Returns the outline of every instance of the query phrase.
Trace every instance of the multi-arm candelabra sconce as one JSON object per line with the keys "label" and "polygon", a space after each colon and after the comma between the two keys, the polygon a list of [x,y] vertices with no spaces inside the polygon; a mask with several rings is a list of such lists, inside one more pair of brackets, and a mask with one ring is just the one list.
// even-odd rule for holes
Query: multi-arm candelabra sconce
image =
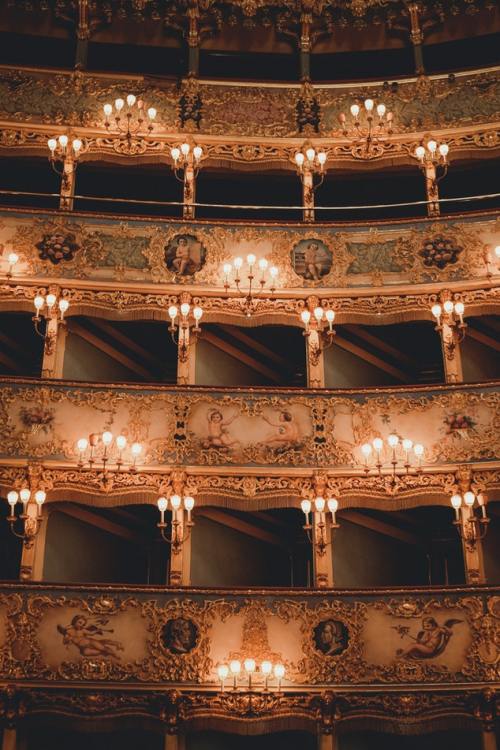
{"label": "multi-arm candelabra sconce", "polygon": [[[335,497],[326,499],[318,496],[312,501],[306,498],[301,501],[301,508],[305,518],[305,522],[303,526],[310,542],[317,551],[319,555],[324,555],[328,545],[327,533],[328,527],[332,532],[340,527],[336,520],[336,515],[339,505],[338,501]],[[331,517],[328,524],[327,518],[326,507]],[[314,514],[313,518],[310,514]]]}
{"label": "multi-arm candelabra sconce", "polygon": [[[451,504],[455,512],[455,518],[453,522],[457,529],[465,545],[470,552],[474,552],[478,541],[482,540],[486,535],[490,519],[487,516],[485,500],[482,494],[475,494],[471,489],[462,494],[456,493],[451,498]],[[475,510],[476,507],[480,508],[480,516],[476,515]]]}
{"label": "multi-arm candelabra sconce", "polygon": [[70,302],[66,297],[59,297],[53,291],[45,295],[39,294],[35,296],[34,300],[35,314],[32,319],[35,325],[36,332],[44,339],[45,335],[39,331],[39,324],[42,318],[49,319],[54,318],[58,319],[59,323],[65,323],[64,316],[69,308]]}
{"label": "multi-arm candelabra sconce", "polygon": [[[6,519],[9,524],[12,533],[26,544],[31,544],[39,531],[43,522],[42,507],[46,499],[46,492],[41,489],[34,492],[28,486],[22,487],[19,491],[13,490],[7,494],[7,499],[10,509],[9,514]],[[16,516],[16,506],[18,503],[21,507],[21,512]],[[22,531],[16,530],[16,526],[21,525]],[[35,509],[34,513],[30,513],[31,508]]]}
{"label": "multi-arm candelabra sconce", "polygon": [[191,141],[186,140],[178,146],[175,146],[170,149],[170,153],[172,160],[172,166],[175,176],[183,185],[183,218],[188,219],[193,219],[195,215],[195,208],[196,180],[204,154],[202,147]]}
{"label": "multi-arm candelabra sconce", "polygon": [[[160,513],[160,521],[156,524],[160,531],[162,539],[171,545],[174,554],[178,554],[189,537],[194,523],[192,519],[192,512],[195,505],[195,499],[191,496],[186,496],[182,497],[178,494],[170,495],[170,499],[164,496],[159,497],[157,501],[158,509]],[[171,522],[165,521],[165,514],[169,506],[169,501],[171,510]]]}
{"label": "multi-arm candelabra sconce", "polygon": [[298,174],[301,180],[302,184],[303,217],[305,221],[311,222],[314,221],[314,194],[318,187],[323,183],[326,172],[327,152],[321,149],[317,149],[307,140],[301,148],[294,155],[294,160]]}
{"label": "multi-arm candelabra sconce", "polygon": [[123,435],[114,436],[111,431],[91,433],[88,438],[83,437],[78,440],[76,445],[79,457],[78,466],[80,470],[86,469],[91,470],[95,469],[102,470],[104,474],[111,470],[119,472],[125,470],[135,472],[137,468],[137,461],[142,452],[142,445],[136,442],[132,443],[129,450],[127,438]]}
{"label": "multi-arm candelabra sconce", "polygon": [[330,308],[326,309],[318,305],[314,309],[312,315],[310,310],[306,308],[300,312],[300,317],[304,327],[303,335],[308,339],[308,354],[312,365],[315,366],[319,363],[319,359],[322,352],[331,346],[336,332],[333,327],[333,323],[335,319],[335,311]]}
{"label": "multi-arm candelabra sconce", "polygon": [[269,265],[267,258],[258,258],[251,252],[246,257],[246,266],[245,271],[247,284],[246,289],[242,289],[242,270],[245,264],[243,258],[237,256],[232,263],[225,263],[223,266],[224,288],[227,295],[233,286],[244,300],[244,313],[250,318],[257,305],[257,296],[262,297],[268,283],[271,298],[276,289],[275,285],[279,272],[277,266]]}
{"label": "multi-arm candelabra sconce", "polygon": [[105,119],[104,123],[106,130],[115,134],[125,145],[125,151],[132,152],[146,138],[150,137],[153,132],[157,111],[154,107],[145,108],[144,102],[133,94],[129,94],[126,99],[117,98],[113,104],[109,103],[104,104],[103,108]]}
{"label": "multi-arm candelabra sconce", "polygon": [[371,443],[367,442],[361,446],[361,452],[364,458],[364,472],[368,475],[374,469],[380,476],[385,468],[390,468],[394,479],[395,479],[399,471],[408,474],[412,468],[419,473],[422,469],[422,460],[424,453],[424,446],[419,443],[415,443],[409,438],[400,439],[398,435],[391,433],[385,441],[379,437],[374,438]]}
{"label": "multi-arm candelabra sconce", "polygon": [[68,171],[65,165],[69,161],[75,166],[83,149],[83,141],[79,138],[71,138],[65,134],[61,134],[60,136],[51,138],[46,142],[49,150],[49,161],[54,171],[62,178],[63,182],[68,179]]}
{"label": "multi-arm candelabra sconce", "polygon": [[437,217],[440,213],[438,183],[446,176],[449,165],[448,159],[449,147],[447,143],[438,143],[434,138],[430,138],[416,147],[414,154],[420,168],[425,176],[428,207],[428,215]]}
{"label": "multi-arm candelabra sconce", "polygon": [[436,320],[435,330],[441,335],[446,359],[451,360],[454,358],[456,346],[464,340],[466,332],[467,325],[464,321],[464,317],[465,307],[463,302],[459,300],[454,302],[450,299],[446,299],[442,305],[437,303],[432,306],[431,310],[432,314]]}
{"label": "multi-arm candelabra sconce", "polygon": [[378,143],[392,134],[393,113],[389,111],[383,103],[376,103],[373,99],[367,98],[362,105],[355,103],[350,106],[350,119],[342,112],[339,117],[343,135],[350,138],[353,153],[357,158],[370,159],[380,155],[383,149]]}
{"label": "multi-arm candelabra sconce", "polygon": [[199,306],[192,307],[188,302],[182,302],[178,308],[175,304],[170,306],[168,312],[170,319],[169,331],[175,344],[178,345],[179,359],[182,363],[187,362],[189,354],[189,346],[195,342],[197,335],[201,332],[201,328],[199,324],[203,314],[203,309]]}
{"label": "multi-arm candelabra sconce", "polygon": [[246,658],[242,664],[240,660],[235,659],[230,661],[229,664],[222,664],[218,666],[217,673],[220,683],[221,692],[224,692],[226,679],[231,675],[232,683],[232,688],[234,691],[238,690],[240,680],[244,679],[244,685],[240,686],[245,690],[267,692],[269,691],[269,682],[274,678],[277,682],[276,688],[277,692],[281,692],[281,687],[282,681],[285,675],[285,666],[280,663],[273,664],[270,660],[263,660],[258,666],[255,659],[251,658]]}

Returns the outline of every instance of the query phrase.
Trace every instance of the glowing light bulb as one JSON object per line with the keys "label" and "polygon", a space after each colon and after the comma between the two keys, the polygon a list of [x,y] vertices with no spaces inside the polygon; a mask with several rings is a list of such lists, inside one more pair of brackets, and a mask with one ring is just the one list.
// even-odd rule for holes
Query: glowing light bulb
{"label": "glowing light bulb", "polygon": [[440,304],[436,304],[432,306],[431,311],[433,315],[436,319],[439,319],[442,313],[442,309]]}
{"label": "glowing light bulb", "polygon": [[322,166],[326,163],[327,158],[327,154],[323,151],[322,151],[317,154],[318,163]]}
{"label": "glowing light bulb", "polygon": [[301,319],[303,323],[307,326],[310,321],[311,317],[311,314],[309,310],[303,310],[301,313]]}
{"label": "glowing light bulb", "polygon": [[399,441],[399,437],[395,434],[390,434],[387,439],[388,443],[391,448],[395,448],[398,445]]}
{"label": "glowing light bulb", "polygon": [[256,260],[256,256],[253,254],[248,254],[246,259],[248,264],[250,268],[251,267],[255,264]]}
{"label": "glowing light bulb", "polygon": [[314,310],[314,316],[319,323],[322,319],[324,314],[324,312],[323,308],[318,306]]}
{"label": "glowing light bulb", "polygon": [[48,308],[51,309],[54,305],[56,301],[56,295],[52,293],[49,293],[46,298],[46,303]]}
{"label": "glowing light bulb", "polygon": [[303,499],[301,502],[301,508],[303,512],[307,517],[311,511],[311,501],[308,499]]}
{"label": "glowing light bulb", "polygon": [[260,667],[261,673],[266,677],[270,675],[272,671],[272,665],[271,661],[265,660],[261,663]]}
{"label": "glowing light bulb", "polygon": [[223,681],[227,678],[229,673],[229,669],[227,665],[223,664],[218,666],[217,671],[218,676],[221,681]]}
{"label": "glowing light bulb", "polygon": [[75,154],[77,155],[81,149],[83,145],[83,143],[81,139],[75,138],[77,139],[73,139],[72,143],[72,147]]}
{"label": "glowing light bulb", "polygon": [[453,312],[454,306],[452,301],[450,300],[446,300],[448,301],[445,301],[443,306],[444,310],[447,314],[451,314]]}
{"label": "glowing light bulb", "polygon": [[425,150],[424,146],[420,145],[416,147],[415,152],[416,157],[421,161],[423,161],[425,157]]}
{"label": "glowing light bulb", "polygon": [[280,664],[276,664],[274,667],[274,673],[275,677],[281,680],[284,677],[285,673],[285,669],[284,665]]}
{"label": "glowing light bulb", "polygon": [[65,149],[67,147],[68,141],[68,136],[64,134],[63,134],[59,136],[58,140],[61,147],[61,148]]}
{"label": "glowing light bulb", "polygon": [[170,500],[172,507],[174,510],[178,510],[180,508],[181,504],[181,498],[179,495],[175,494],[171,496]]}
{"label": "glowing light bulb", "polygon": [[113,440],[113,436],[112,432],[108,431],[104,431],[101,438],[103,443],[105,447],[110,446]]}
{"label": "glowing light bulb", "polygon": [[190,148],[190,147],[189,143],[185,142],[181,144],[180,149],[182,153],[185,157],[189,154]]}
{"label": "glowing light bulb", "polygon": [[116,444],[117,448],[121,451],[123,451],[126,446],[127,442],[127,438],[123,435],[119,435],[116,439]]}
{"label": "glowing light bulb", "polygon": [[301,152],[297,152],[295,155],[295,161],[298,167],[301,168],[305,160],[304,154]]}
{"label": "glowing light bulb", "polygon": [[103,105],[103,110],[106,118],[110,118],[109,117],[112,113],[112,105],[108,103],[107,103]]}
{"label": "glowing light bulb", "polygon": [[309,162],[313,162],[316,155],[316,150],[312,147],[310,147],[306,149],[306,158],[307,158]]}
{"label": "glowing light bulb", "polygon": [[475,499],[475,495],[472,491],[468,490],[470,491],[465,492],[463,496],[464,502],[468,507],[472,507],[474,505]]}
{"label": "glowing light bulb", "polygon": [[182,303],[180,307],[181,314],[183,317],[187,317],[189,313],[190,309],[190,307],[189,303],[185,302],[186,303]]}
{"label": "glowing light bulb", "polygon": [[181,153],[179,148],[175,147],[172,147],[170,152],[173,160],[176,162],[179,160]]}
{"label": "glowing light bulb", "polygon": [[325,499],[322,497],[317,497],[314,502],[316,511],[321,513],[324,511],[325,505]]}
{"label": "glowing light bulb", "polygon": [[414,445],[413,449],[416,456],[420,458],[423,456],[424,452],[424,446],[421,444],[419,444],[418,443]]}
{"label": "glowing light bulb", "polygon": [[18,500],[19,497],[18,492],[14,491],[10,491],[7,496],[7,500],[12,509],[13,509]]}
{"label": "glowing light bulb", "polygon": [[460,317],[463,316],[464,312],[464,303],[459,301],[460,302],[456,302],[454,307],[456,314],[460,316]]}
{"label": "glowing light bulb", "polygon": [[29,501],[31,494],[30,490],[28,488],[24,488],[22,489],[21,489],[19,494],[21,502],[25,504]]}
{"label": "glowing light bulb", "polygon": [[462,503],[462,498],[460,494],[456,494],[451,497],[451,504],[455,510],[457,510],[461,507]]}
{"label": "glowing light bulb", "polygon": [[371,113],[374,107],[374,102],[373,100],[368,98],[364,101],[364,105],[367,112]]}
{"label": "glowing light bulb", "polygon": [[43,505],[46,499],[46,495],[45,491],[41,490],[39,490],[35,492],[35,496],[34,496],[36,504],[39,506]]}
{"label": "glowing light bulb", "polygon": [[353,104],[350,108],[351,114],[353,117],[357,119],[359,115],[360,111],[360,106],[357,104]]}
{"label": "glowing light bulb", "polygon": [[380,453],[383,447],[383,441],[381,438],[377,437],[372,442],[372,444],[374,448],[377,453]]}
{"label": "glowing light bulb", "polygon": [[149,109],[148,107],[147,114],[148,118],[152,121],[156,118],[157,114],[157,112],[156,108],[152,107],[150,107]]}
{"label": "glowing light bulb", "polygon": [[266,270],[268,266],[268,262],[266,258],[260,258],[258,264],[259,268],[261,271],[265,271]]}
{"label": "glowing light bulb", "polygon": [[427,144],[427,147],[431,154],[434,154],[437,148],[437,142],[434,140],[429,140]]}
{"label": "glowing light bulb", "polygon": [[193,155],[196,161],[198,161],[202,158],[203,150],[201,146],[198,145],[193,148]]}
{"label": "glowing light bulb", "polygon": [[88,446],[88,440],[85,438],[80,438],[77,442],[77,446],[78,450],[80,453],[84,453]]}
{"label": "glowing light bulb", "polygon": [[271,266],[269,270],[270,275],[274,281],[278,275],[279,271],[279,269],[275,266]]}
{"label": "glowing light bulb", "polygon": [[439,146],[439,151],[440,155],[445,159],[449,152],[449,148],[448,144],[444,143]]}
{"label": "glowing light bulb", "polygon": [[402,440],[402,445],[405,452],[409,452],[412,448],[413,447],[413,443],[411,439],[406,438]]}
{"label": "glowing light bulb", "polygon": [[131,107],[135,104],[136,100],[136,96],[132,95],[134,94],[129,94],[126,98],[127,106],[130,107]]}
{"label": "glowing light bulb", "polygon": [[58,306],[60,311],[62,315],[68,310],[69,306],[69,302],[68,300],[63,298],[59,301]]}
{"label": "glowing light bulb", "polygon": [[251,658],[248,658],[244,660],[244,668],[247,673],[250,674],[254,673],[256,668],[256,664],[255,660]]}
{"label": "glowing light bulb", "polygon": [[339,504],[338,500],[335,498],[329,498],[327,502],[327,505],[329,510],[334,516],[336,512],[337,512]]}
{"label": "glowing light bulb", "polygon": [[47,142],[48,147],[52,153],[53,154],[57,146],[57,142],[55,138],[50,138]]}
{"label": "glowing light bulb", "polygon": [[335,311],[331,309],[328,309],[325,314],[326,318],[329,323],[333,323],[333,322],[335,318]]}
{"label": "glowing light bulb", "polygon": [[500,259],[500,245],[499,245],[495,247],[494,252],[495,256],[499,259]]}
{"label": "glowing light bulb", "polygon": [[231,273],[232,269],[232,265],[228,263],[225,263],[223,266],[223,271],[225,276],[227,276]]}
{"label": "glowing light bulb", "polygon": [[372,446],[368,443],[366,443],[361,446],[361,451],[365,458],[367,458],[371,455],[372,451]]}
{"label": "glowing light bulb", "polygon": [[172,320],[173,321],[176,317],[178,313],[178,310],[176,306],[173,305],[169,307],[168,312],[169,316]]}
{"label": "glowing light bulb", "polygon": [[136,442],[132,444],[131,449],[132,454],[136,457],[141,454],[142,450],[142,445]]}
{"label": "glowing light bulb", "polygon": [[378,104],[376,109],[377,113],[377,114],[381,119],[383,117],[386,111],[386,109],[385,105],[381,103],[382,104]]}
{"label": "glowing light bulb", "polygon": [[229,668],[231,673],[235,676],[239,675],[241,671],[241,664],[239,660],[231,660],[229,664]]}
{"label": "glowing light bulb", "polygon": [[190,496],[186,496],[185,498],[184,496],[184,506],[186,510],[186,511],[191,512],[195,506],[195,502],[194,498]]}
{"label": "glowing light bulb", "polygon": [[125,103],[123,99],[119,98],[118,97],[115,101],[115,108],[119,113],[123,108]]}
{"label": "glowing light bulb", "polygon": [[158,498],[157,503],[158,508],[160,512],[160,513],[164,513],[167,510],[168,506],[168,500],[166,497],[162,496]]}
{"label": "glowing light bulb", "polygon": [[236,270],[240,270],[243,264],[243,259],[239,256],[234,259],[233,264]]}
{"label": "glowing light bulb", "polygon": [[196,306],[193,310],[193,316],[194,318],[197,322],[202,318],[203,314],[203,310],[200,306]]}

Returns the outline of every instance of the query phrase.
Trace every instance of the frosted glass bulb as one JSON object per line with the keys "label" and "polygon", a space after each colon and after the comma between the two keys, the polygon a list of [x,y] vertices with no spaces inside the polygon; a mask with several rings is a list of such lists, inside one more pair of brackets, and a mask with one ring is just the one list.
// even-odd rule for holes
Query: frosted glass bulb
{"label": "frosted glass bulb", "polygon": [[158,508],[161,513],[164,513],[167,509],[168,505],[168,501],[166,497],[163,496],[158,498],[157,503]]}
{"label": "frosted glass bulb", "polygon": [[314,315],[317,321],[319,322],[322,320],[324,313],[324,312],[323,308],[318,306],[314,310]]}
{"label": "frosted glass bulb", "polygon": [[116,112],[120,112],[124,106],[124,100],[120,98],[117,98],[115,101],[115,109],[118,111]]}
{"label": "frosted glass bulb", "polygon": [[84,453],[87,448],[88,444],[88,440],[86,438],[82,438],[77,441],[77,447],[80,453]]}
{"label": "frosted glass bulb", "polygon": [[133,94],[129,94],[126,99],[127,105],[128,107],[132,107],[135,103],[136,102],[136,98]]}
{"label": "frosted glass bulb", "polygon": [[464,303],[459,301],[460,302],[456,302],[454,308],[457,315],[462,316],[464,312]]}
{"label": "frosted glass bulb", "polygon": [[227,263],[226,262],[223,266],[223,271],[225,276],[227,276],[231,273],[232,269],[232,268],[231,264]]}
{"label": "frosted glass bulb", "polygon": [[324,511],[325,505],[325,499],[322,497],[317,497],[314,502],[316,511],[320,512],[320,513]]}
{"label": "frosted glass bulb", "polygon": [[471,491],[467,491],[466,493],[465,491],[463,498],[465,503],[468,507],[472,507],[474,503],[475,499],[475,494]]}
{"label": "frosted glass bulb", "polygon": [[217,671],[219,679],[222,681],[226,679],[229,673],[229,669],[227,665],[223,664],[218,666]]}
{"label": "frosted glass bulb", "polygon": [[174,510],[178,510],[180,508],[181,504],[181,497],[176,494],[171,496],[170,500],[172,507]]}
{"label": "frosted glass bulb", "polygon": [[446,157],[449,152],[449,148],[448,144],[444,143],[439,146],[439,152],[443,158],[447,158]]}
{"label": "frosted glass bulb", "polygon": [[398,436],[394,434],[390,434],[388,437],[388,443],[391,448],[395,448],[398,444],[399,440]]}
{"label": "frosted glass bulb", "polygon": [[377,106],[377,113],[380,118],[382,118],[384,115],[386,111],[386,108],[384,104],[380,104],[378,105]]}
{"label": "frosted glass bulb", "polygon": [[69,301],[65,299],[61,299],[59,302],[58,306],[61,313],[62,314],[63,314],[68,310],[69,306]]}
{"label": "frosted glass bulb", "polygon": [[451,504],[457,511],[461,506],[462,502],[462,498],[460,494],[456,494],[451,497]]}
{"label": "frosted glass bulb", "polygon": [[367,458],[371,455],[372,451],[372,446],[368,443],[366,443],[361,446],[361,451],[363,455]]}
{"label": "frosted glass bulb", "polygon": [[311,316],[311,314],[309,310],[303,310],[301,313],[301,319],[303,323],[307,325],[309,323]]}
{"label": "frosted glass bulb", "polygon": [[152,107],[149,107],[147,111],[148,118],[152,121],[153,120],[156,118],[157,112],[156,108]]}
{"label": "frosted glass bulb", "polygon": [[303,165],[305,158],[303,153],[299,152],[298,151],[295,155],[295,161],[298,167],[300,167]]}
{"label": "frosted glass bulb", "polygon": [[185,142],[181,144],[180,149],[183,155],[186,156],[189,154],[190,149],[190,145],[186,142]]}
{"label": "frosted glass bulb", "polygon": [[421,145],[415,149],[415,154],[416,156],[419,160],[423,161],[423,160],[425,156],[425,148]]}
{"label": "frosted glass bulb", "polygon": [[406,452],[410,451],[413,446],[413,441],[407,438],[402,441],[403,448],[405,451]]}
{"label": "frosted glass bulb", "polygon": [[250,658],[248,658],[244,660],[244,668],[247,673],[251,674],[255,671],[256,667],[256,663],[254,659]]}
{"label": "frosted glass bulb", "polygon": [[19,494],[20,498],[23,503],[27,503],[29,501],[31,494],[30,490],[26,488],[22,488]]}
{"label": "frosted glass bulb", "polygon": [[196,161],[198,161],[202,158],[203,150],[201,146],[195,146],[193,150],[193,155]]}
{"label": "frosted glass bulb", "polygon": [[277,276],[279,272],[278,268],[275,266],[271,266],[269,272],[272,278],[275,279]]}
{"label": "frosted glass bulb", "polygon": [[373,100],[368,98],[364,102],[365,110],[366,108],[367,112],[371,112],[373,110],[374,106],[374,102]]}
{"label": "frosted glass bulb", "polygon": [[112,442],[113,438],[112,432],[108,431],[104,431],[102,435],[102,441],[105,446],[109,446]]}
{"label": "frosted glass bulb", "polygon": [[190,307],[189,303],[185,302],[186,303],[182,303],[180,307],[181,314],[184,318],[185,317],[189,314],[190,308]]}
{"label": "frosted glass bulb", "polygon": [[327,154],[323,151],[319,152],[317,157],[318,161],[318,162],[322,167],[326,162],[327,158]]}
{"label": "frosted glass bulb", "polygon": [[15,252],[11,252],[8,256],[8,261],[9,265],[13,266],[14,265],[18,262],[19,258],[19,257]]}
{"label": "frosted glass bulb", "polygon": [[301,508],[304,514],[307,515],[310,513],[311,509],[311,501],[307,499],[303,499],[301,502]]}
{"label": "frosted glass bulb", "polygon": [[452,301],[451,300],[447,300],[444,304],[443,306],[446,313],[449,314],[453,312],[453,310],[454,306]]}
{"label": "frosted glass bulb", "polygon": [[437,318],[437,319],[441,316],[442,312],[442,310],[441,305],[437,304],[434,304],[431,309],[433,316]]}
{"label": "frosted glass bulb", "polygon": [[499,260],[500,258],[500,245],[497,245],[494,250],[495,255]]}
{"label": "frosted glass bulb", "polygon": [[9,504],[13,508],[17,502],[19,497],[18,493],[15,491],[10,491],[7,496],[7,500]]}
{"label": "frosted glass bulb", "polygon": [[57,142],[55,138],[52,138],[47,141],[47,144],[49,148],[52,153],[54,152],[57,146]]}
{"label": "frosted glass bulb", "polygon": [[202,317],[203,313],[203,309],[199,306],[195,306],[193,310],[193,316],[196,321],[199,321]]}
{"label": "frosted glass bulb", "polygon": [[127,441],[126,437],[122,435],[119,435],[116,439],[116,444],[117,448],[121,451],[126,447]]}
{"label": "frosted glass bulb", "polygon": [[240,673],[241,669],[241,664],[239,660],[231,660],[229,666],[229,668],[232,674],[236,676]]}
{"label": "frosted glass bulb", "polygon": [[276,678],[281,679],[284,677],[285,673],[285,669],[284,665],[280,664],[276,664],[274,667],[274,674]]}
{"label": "frosted glass bulb", "polygon": [[68,136],[63,134],[58,137],[59,143],[62,148],[66,148],[66,147],[68,143]]}
{"label": "frosted glass bulb", "polygon": [[271,674],[272,670],[272,664],[270,661],[266,660],[261,663],[261,667],[260,668],[263,675],[267,676]]}
{"label": "frosted glass bulb", "polygon": [[184,506],[187,511],[192,511],[194,507],[195,503],[195,502],[194,498],[190,496],[186,496],[185,498],[184,496]]}
{"label": "frosted glass bulb", "polygon": [[56,301],[56,295],[52,293],[49,293],[46,298],[46,303],[48,308],[51,309],[54,305]]}
{"label": "frosted glass bulb", "polygon": [[309,147],[306,151],[306,156],[309,162],[313,162],[314,159],[316,154],[315,150],[313,147]]}
{"label": "frosted glass bulb", "polygon": [[242,267],[243,263],[243,259],[240,257],[236,257],[233,262],[233,264],[236,269],[240,269]]}
{"label": "frosted glass bulb", "polygon": [[45,491],[41,490],[37,490],[35,494],[35,501],[38,506],[42,506],[46,499],[46,495]]}
{"label": "frosted glass bulb", "polygon": [[434,140],[429,140],[427,144],[427,147],[431,153],[432,154],[434,154],[437,148],[437,142]]}
{"label": "frosted glass bulb", "polygon": [[335,498],[329,498],[327,502],[327,505],[329,510],[333,515],[337,512],[339,504],[337,499]]}
{"label": "frosted glass bulb", "polygon": [[72,147],[76,155],[77,154],[78,154],[81,149],[83,144],[81,140],[77,138],[72,140]]}
{"label": "frosted glass bulb", "polygon": [[382,451],[383,445],[383,441],[382,439],[378,437],[379,438],[375,438],[372,442],[374,449],[378,452]]}
{"label": "frosted glass bulb", "polygon": [[106,119],[107,118],[112,114],[112,105],[108,103],[106,103],[103,108]]}
{"label": "frosted glass bulb", "polygon": [[265,271],[266,270],[268,266],[268,262],[266,258],[260,258],[258,264],[259,268],[261,271]]}
{"label": "frosted glass bulb", "polygon": [[178,313],[177,307],[173,305],[169,307],[168,311],[169,317],[173,320],[175,319]]}
{"label": "frosted glass bulb", "polygon": [[171,148],[171,155],[174,162],[177,162],[180,157],[180,155],[181,153],[179,148],[175,147]]}
{"label": "frosted glass bulb", "polygon": [[131,451],[134,456],[139,456],[142,451],[142,445],[138,443],[133,443],[131,449]]}
{"label": "frosted glass bulb", "polygon": [[330,309],[326,311],[326,318],[329,323],[331,323],[334,321],[335,317],[335,311]]}
{"label": "frosted glass bulb", "polygon": [[247,263],[250,267],[254,265],[256,261],[256,256],[253,254],[248,254],[246,259],[247,261]]}
{"label": "frosted glass bulb", "polygon": [[357,118],[359,115],[360,109],[359,105],[356,104],[352,104],[350,109],[352,116],[357,119]]}
{"label": "frosted glass bulb", "polygon": [[415,444],[413,449],[416,456],[420,458],[423,456],[424,452],[424,446],[421,444]]}

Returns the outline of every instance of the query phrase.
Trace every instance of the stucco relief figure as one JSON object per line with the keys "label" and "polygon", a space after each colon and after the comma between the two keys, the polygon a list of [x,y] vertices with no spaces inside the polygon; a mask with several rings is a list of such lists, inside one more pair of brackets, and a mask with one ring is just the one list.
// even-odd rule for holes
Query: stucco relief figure
{"label": "stucco relief figure", "polygon": [[262,417],[267,423],[274,428],[272,432],[267,435],[260,443],[271,447],[280,448],[297,445],[300,441],[299,427],[294,420],[292,414],[288,411],[280,411],[276,422],[262,414]]}
{"label": "stucco relief figure", "polygon": [[194,235],[176,235],[165,248],[165,262],[168,270],[178,276],[184,277],[191,276],[201,269],[205,263],[206,251],[201,242]]}
{"label": "stucco relief figure", "polygon": [[342,622],[330,618],[319,623],[314,630],[314,642],[317,649],[325,656],[332,656],[340,654],[347,648],[348,642],[348,632]]}
{"label": "stucco relief figure", "polygon": [[402,625],[391,626],[397,631],[401,638],[408,638],[414,642],[408,647],[397,650],[397,658],[422,660],[435,658],[444,652],[453,634],[453,627],[463,621],[461,620],[452,618],[445,621],[443,625],[439,625],[435,618],[429,616],[422,619],[422,629],[417,633],[416,637],[410,634],[410,628]]}
{"label": "stucco relief figure", "polygon": [[203,444],[204,449],[214,447],[224,449],[230,449],[239,445],[239,440],[232,438],[227,428],[239,415],[238,412],[225,420],[222,412],[216,409],[212,409],[207,413],[208,429],[208,437]]}
{"label": "stucco relief figure", "polygon": [[300,240],[292,250],[292,264],[295,272],[306,280],[314,281],[318,281],[330,272],[332,265],[332,255],[326,244],[319,240]]}
{"label": "stucco relief figure", "polygon": [[196,645],[198,634],[198,629],[194,622],[184,618],[180,617],[167,621],[163,628],[161,635],[161,640],[164,647],[169,651],[175,654],[185,654],[191,652]]}
{"label": "stucco relief figure", "polygon": [[103,627],[108,624],[109,620],[101,617],[94,617],[90,618],[84,615],[75,615],[69,624],[65,626],[58,624],[57,629],[63,636],[63,642],[66,647],[75,646],[83,657],[96,657],[100,656],[104,657],[121,658],[117,652],[125,650],[123,645],[118,641],[106,637],[105,633],[113,633],[114,629]]}

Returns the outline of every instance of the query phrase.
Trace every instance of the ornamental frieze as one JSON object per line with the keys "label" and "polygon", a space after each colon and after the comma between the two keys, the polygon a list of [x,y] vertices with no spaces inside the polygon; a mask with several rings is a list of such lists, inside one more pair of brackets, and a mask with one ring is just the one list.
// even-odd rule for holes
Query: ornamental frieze
{"label": "ornamental frieze", "polygon": [[60,279],[87,279],[97,282],[122,280],[134,284],[167,284],[174,288],[198,290],[224,286],[223,265],[253,252],[258,260],[264,258],[279,269],[275,286],[278,294],[287,290],[330,290],[340,288],[369,291],[373,286],[390,288],[402,284],[442,284],[482,279],[486,282],[500,273],[494,247],[500,244],[500,225],[494,214],[458,220],[392,222],[375,226],[351,225],[286,226],[259,224],[232,226],[218,223],[132,220],[121,220],[54,213],[29,214],[13,211],[0,212],[0,240],[5,264],[8,252],[15,251],[19,257],[13,277],[16,281],[33,278]]}
{"label": "ornamental frieze", "polygon": [[[76,441],[93,433],[108,431],[126,436],[129,446],[138,441],[143,447],[140,464],[144,469],[178,464],[203,467],[264,466],[336,469],[340,471],[356,469],[363,475],[364,463],[361,447],[365,442],[394,433],[425,446],[424,458],[412,467],[412,474],[418,474],[421,467],[445,467],[449,464],[495,461],[500,453],[499,431],[500,397],[497,385],[414,388],[394,391],[269,391],[245,389],[204,390],[195,387],[179,390],[175,387],[71,385],[2,380],[0,384],[0,458],[23,457],[43,461],[71,461],[76,469],[80,458]],[[129,463],[129,455],[123,455],[124,463]],[[99,462],[98,451],[93,459]]]}
{"label": "ornamental frieze", "polygon": [[[121,682],[141,684],[203,685],[217,693],[219,686],[217,667],[234,659],[272,660],[285,666],[284,690],[328,685],[332,688],[367,685],[387,685],[442,684],[460,686],[498,682],[500,655],[498,635],[500,610],[498,591],[487,589],[479,593],[472,590],[417,592],[374,591],[369,594],[350,592],[289,592],[282,594],[260,591],[247,598],[248,592],[191,591],[187,592],[115,587],[104,593],[83,587],[38,587],[34,590],[4,584],[0,590],[0,679],[12,681],[41,680],[54,684],[81,682],[100,684]],[[264,684],[258,670],[253,676],[254,689]]]}

